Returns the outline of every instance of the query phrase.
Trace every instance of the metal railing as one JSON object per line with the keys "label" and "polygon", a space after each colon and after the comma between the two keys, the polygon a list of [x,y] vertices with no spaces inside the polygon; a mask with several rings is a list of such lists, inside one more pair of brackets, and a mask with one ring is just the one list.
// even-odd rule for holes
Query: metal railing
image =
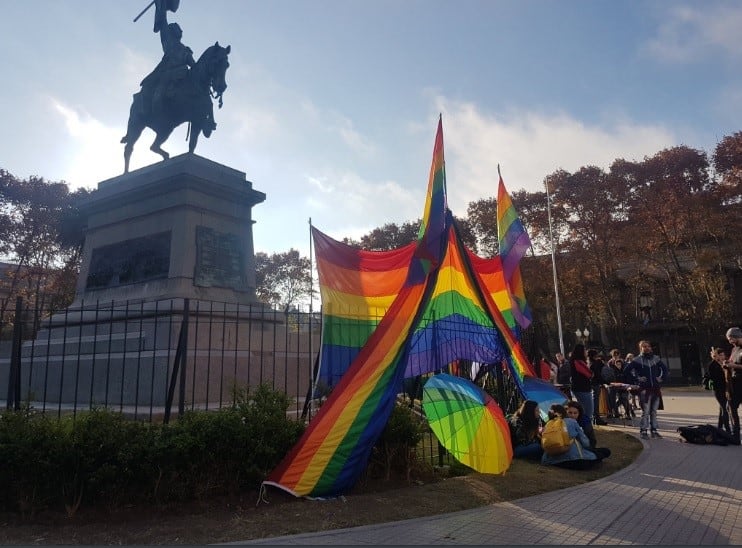
{"label": "metal railing", "polygon": [[235,402],[235,390],[267,384],[291,397],[295,403],[292,413],[301,414],[310,384],[314,355],[319,347],[320,316],[298,311],[279,311],[257,304],[247,305],[178,299],[143,302],[77,303],[57,313],[35,311],[19,298],[14,311],[1,318],[4,336],[0,343],[0,397],[6,395],[6,408],[19,408],[22,403],[28,403],[42,412],[62,414],[100,407],[117,410],[136,419],[168,420],[174,408],[180,416],[188,409],[216,409]]}
{"label": "metal railing", "polygon": [[[320,345],[321,315],[298,311],[277,311],[258,304],[248,305],[181,299],[150,301],[76,303],[60,312],[39,311],[18,297],[13,311],[0,318],[0,377],[0,397],[6,396],[5,407],[13,410],[28,405],[41,412],[59,417],[101,407],[120,412],[129,418],[153,422],[169,422],[174,414],[181,416],[188,410],[214,410],[235,404],[238,389],[245,391],[264,383],[286,394],[294,402],[288,413],[297,418],[307,418],[309,394]],[[505,413],[513,412],[520,402],[517,388],[506,370],[499,366],[490,369],[483,386],[499,403]],[[437,465],[451,464],[450,456],[425,427],[423,439],[418,448],[418,459]],[[423,422],[418,394],[404,393],[400,395],[417,408]],[[466,376],[471,372],[465,365],[459,370]]]}

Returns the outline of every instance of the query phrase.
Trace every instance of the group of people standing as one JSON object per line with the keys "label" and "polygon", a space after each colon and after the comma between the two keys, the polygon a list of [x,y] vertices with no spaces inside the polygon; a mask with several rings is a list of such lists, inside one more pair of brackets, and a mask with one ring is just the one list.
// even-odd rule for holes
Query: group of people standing
{"label": "group of people standing", "polygon": [[571,468],[587,468],[610,455],[609,448],[598,448],[593,424],[603,425],[607,424],[598,414],[600,391],[604,384],[618,383],[609,394],[609,413],[617,413],[618,403],[623,403],[626,414],[633,414],[626,390],[618,392],[618,384],[636,386],[642,415],[640,422],[640,438],[662,438],[658,430],[657,413],[661,400],[661,385],[669,378],[669,370],[662,360],[654,354],[650,341],[643,340],[638,343],[639,355],[628,354],[624,361],[617,349],[611,350],[611,357],[606,363],[599,352],[593,349],[586,350],[584,344],[576,344],[568,358],[557,353],[556,371],[549,376],[559,384],[569,385],[571,396],[564,405],[552,405],[548,412],[550,421],[558,418],[564,421],[567,432],[574,442],[564,454],[551,455],[544,452],[539,441],[543,425],[537,402],[527,400],[509,419],[515,458],[540,458],[542,463]]}
{"label": "group of people standing", "polygon": [[608,416],[618,416],[618,409],[621,404],[627,416],[633,416],[633,409],[629,401],[629,392],[620,386],[610,386],[610,383],[635,386],[642,415],[640,421],[640,435],[643,439],[660,438],[657,421],[657,411],[662,400],[661,386],[669,377],[669,370],[666,365],[653,351],[651,343],[645,339],[638,343],[639,355],[627,354],[625,361],[617,349],[612,350],[610,360],[606,363],[596,349],[586,350],[584,344],[577,344],[562,367],[569,368],[569,383],[575,399],[580,402],[589,420],[595,424],[602,425],[608,424],[599,414],[599,400],[602,387],[608,383]]}
{"label": "group of people standing", "polygon": [[733,443],[740,445],[740,426],[739,407],[742,403],[742,330],[738,327],[732,327],[726,331],[726,338],[731,346],[731,350],[728,356],[725,349],[718,347],[711,347],[711,361],[708,365],[706,374],[709,381],[708,387],[713,390],[715,398],[719,405],[718,428],[722,429],[733,437]]}

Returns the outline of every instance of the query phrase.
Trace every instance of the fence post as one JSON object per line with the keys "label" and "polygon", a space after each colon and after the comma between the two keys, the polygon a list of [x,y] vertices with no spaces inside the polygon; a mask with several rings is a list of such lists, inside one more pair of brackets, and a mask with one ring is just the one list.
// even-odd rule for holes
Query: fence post
{"label": "fence post", "polygon": [[190,300],[186,297],[184,300],[183,321],[182,332],[183,336],[181,342],[181,348],[179,348],[181,361],[180,366],[179,408],[179,418],[182,418],[185,412],[186,377],[187,354],[188,342],[189,316],[189,306]]}
{"label": "fence post", "polygon": [[188,329],[189,315],[189,299],[185,298],[184,303],[183,316],[180,329],[177,347],[173,364],[173,369],[170,380],[165,407],[163,422],[168,425],[171,414],[172,405],[176,383],[179,373],[180,375],[180,388],[179,393],[180,397],[179,408],[179,416],[183,416],[184,410],[185,384],[185,375],[182,371],[185,367],[186,361],[184,357],[187,350]]}
{"label": "fence post", "polygon": [[495,369],[497,388],[497,398],[500,406],[504,413],[511,413],[515,411],[514,404],[518,402],[514,400],[518,392],[517,390],[513,385],[512,374],[507,375],[511,382],[510,383],[510,387],[506,386],[507,379],[504,373],[505,363],[501,362],[496,365]]}
{"label": "fence post", "polygon": [[22,297],[17,297],[16,302],[14,324],[9,370],[8,385],[6,404],[8,410],[12,408],[16,410],[20,410],[20,394],[21,380],[20,376],[22,337],[22,309],[23,301]]}

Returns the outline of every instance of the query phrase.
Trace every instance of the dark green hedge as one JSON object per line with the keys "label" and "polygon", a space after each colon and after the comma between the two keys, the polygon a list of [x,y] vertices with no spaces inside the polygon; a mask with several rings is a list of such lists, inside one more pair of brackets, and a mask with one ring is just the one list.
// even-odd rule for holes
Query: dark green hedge
{"label": "dark green hedge", "polygon": [[286,417],[290,402],[287,396],[265,385],[252,392],[240,391],[234,406],[211,412],[188,412],[180,419],[168,425],[151,424],[128,420],[118,413],[100,409],[72,416],[50,418],[33,410],[7,411],[0,415],[0,464],[0,509],[30,513],[43,509],[65,509],[71,516],[79,507],[98,505],[114,508],[127,504],[172,502],[256,488],[298,439],[304,428],[303,423]]}
{"label": "dark green hedge", "polygon": [[[288,418],[289,397],[266,386],[261,386],[253,393],[238,390],[233,406],[216,411],[192,411],[170,424],[151,424],[127,419],[119,413],[101,409],[61,418],[47,416],[29,409],[0,413],[0,464],[0,510],[31,514],[42,509],[64,510],[71,516],[81,507],[101,506],[112,510],[123,506],[171,503],[256,489],[296,442],[304,430],[303,422]],[[393,469],[409,477],[416,460],[415,449],[421,438],[420,419],[406,407],[397,406],[373,451],[370,467],[378,466],[388,480]]]}

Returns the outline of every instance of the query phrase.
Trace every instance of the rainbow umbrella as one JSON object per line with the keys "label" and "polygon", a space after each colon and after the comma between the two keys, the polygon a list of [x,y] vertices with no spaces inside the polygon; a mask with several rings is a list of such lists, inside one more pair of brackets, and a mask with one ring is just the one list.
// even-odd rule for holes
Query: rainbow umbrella
{"label": "rainbow umbrella", "polygon": [[525,376],[523,380],[523,387],[525,399],[534,401],[538,403],[541,416],[546,421],[549,409],[552,404],[564,404],[568,399],[562,391],[547,381],[535,377]]}
{"label": "rainbow umbrella", "polygon": [[509,426],[499,406],[487,393],[467,379],[444,374],[438,374],[428,379],[424,386],[422,406],[433,432],[444,447],[460,462],[479,472],[496,474],[503,473],[507,470],[512,460],[512,447]]}

